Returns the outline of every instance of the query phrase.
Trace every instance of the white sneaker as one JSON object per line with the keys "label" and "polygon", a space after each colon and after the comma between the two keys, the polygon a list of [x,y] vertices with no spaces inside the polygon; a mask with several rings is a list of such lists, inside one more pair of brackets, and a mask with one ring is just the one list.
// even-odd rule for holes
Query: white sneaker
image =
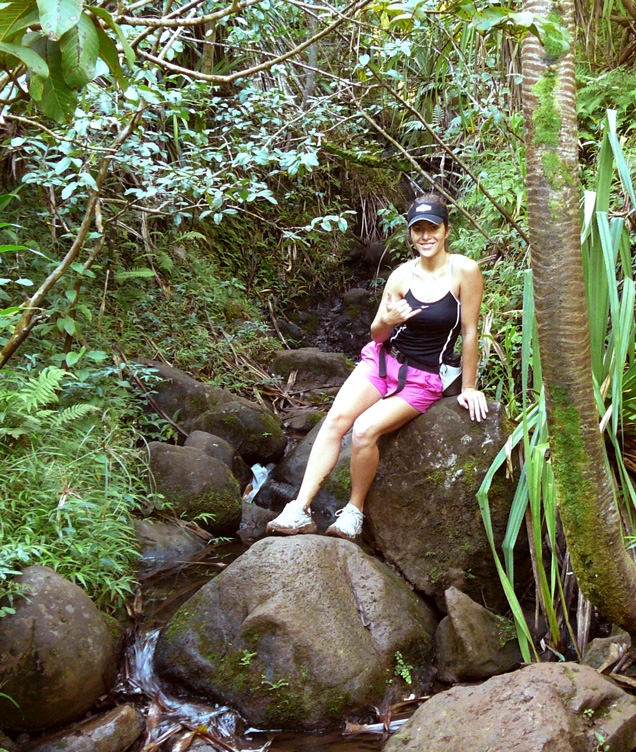
{"label": "white sneaker", "polygon": [[312,518],[310,512],[299,506],[295,500],[288,503],[280,514],[274,519],[267,524],[266,533],[276,533],[288,535],[316,533],[317,527]]}
{"label": "white sneaker", "polygon": [[326,533],[327,535],[346,539],[352,541],[361,533],[362,529],[364,515],[359,509],[349,502],[343,509],[338,510],[335,515],[339,519],[327,528]]}

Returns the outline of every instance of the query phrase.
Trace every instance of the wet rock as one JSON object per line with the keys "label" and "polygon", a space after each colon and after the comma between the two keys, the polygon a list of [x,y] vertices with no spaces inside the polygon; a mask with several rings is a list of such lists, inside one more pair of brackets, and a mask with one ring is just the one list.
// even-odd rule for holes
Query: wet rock
{"label": "wet rock", "polygon": [[[238,482],[228,467],[222,462],[193,447],[181,447],[159,442],[150,442],[148,446],[150,455],[150,468],[157,491],[165,496],[166,500],[170,502],[175,515],[196,521],[212,533],[223,534],[236,532],[241,520],[241,499]],[[212,515],[212,519],[199,517],[203,514]]]}
{"label": "wet rock", "polygon": [[222,462],[230,468],[232,472],[239,482],[241,492],[243,492],[252,479],[252,472],[250,468],[234,447],[222,438],[202,431],[193,431],[185,442],[185,447],[193,447],[199,449],[208,455]]}
{"label": "wet rock", "polygon": [[[505,609],[506,602],[483,525],[476,495],[487,470],[509,435],[502,406],[490,402],[488,420],[478,423],[470,420],[468,411],[459,406],[455,398],[446,398],[435,403],[427,412],[380,441],[380,467],[365,504],[365,528],[373,537],[373,545],[419,589],[435,597],[440,608],[445,608],[443,593],[450,586],[456,587],[493,610]],[[496,545],[500,545],[505,535],[510,507],[515,489],[515,481],[506,479],[504,467],[495,476],[489,495],[491,517]],[[530,570],[529,557],[516,561],[517,576],[522,581]],[[522,535],[516,554],[523,557]]]}
{"label": "wet rock", "polygon": [[[347,541],[311,535],[288,538],[269,538],[258,542],[183,605],[159,637],[154,664],[162,677],[184,689],[237,708],[249,724],[264,728],[291,728],[315,730],[338,726],[345,718],[363,718],[371,705],[381,705],[389,696],[402,692],[422,692],[428,684],[435,621],[429,610],[387,566],[364,554],[358,546]],[[407,687],[400,675],[412,681]]]}
{"label": "wet rock", "polygon": [[513,673],[492,678],[480,686],[456,687],[433,697],[418,709],[414,715],[385,745],[383,752],[504,752],[594,752],[600,748],[609,752],[627,752],[636,746],[636,699],[591,668],[571,663],[533,664]]}
{"label": "wet rock", "polygon": [[293,350],[280,350],[274,357],[270,366],[271,373],[281,377],[284,383],[289,385],[289,392],[293,394],[299,392],[306,398],[321,398],[325,393],[334,395],[347,378],[352,370],[344,355],[337,353],[328,353],[312,347]]}
{"label": "wet rock", "polygon": [[455,588],[449,588],[445,593],[446,606],[448,615],[438,625],[436,636],[438,679],[450,683],[483,679],[519,668],[522,658],[519,648],[514,625],[510,620],[492,613]]}
{"label": "wet rock", "polygon": [[151,519],[135,521],[134,526],[137,537],[141,544],[141,551],[140,568],[148,573],[154,573],[167,570],[190,559],[208,545],[208,539],[204,538],[177,522],[163,522]]}
{"label": "wet rock", "polygon": [[242,507],[242,518],[241,523],[237,532],[242,541],[246,543],[254,541],[259,539],[265,535],[267,523],[276,517],[277,513],[271,510],[260,507],[252,503],[243,502]]}
{"label": "wet rock", "polygon": [[179,423],[187,432],[202,431],[219,436],[229,442],[250,466],[256,463],[268,464],[279,459],[284,453],[286,442],[279,419],[270,411],[256,404],[229,392],[197,381],[179,370],[155,361],[141,360],[143,364],[157,369],[160,379],[153,387],[153,399],[164,412]]}
{"label": "wet rock", "polygon": [[15,614],[0,618],[0,692],[12,698],[19,707],[0,695],[0,727],[5,731],[38,731],[78,719],[109,689],[115,677],[117,668],[113,648],[113,640],[101,614],[83,590],[46,567],[30,566],[15,580],[23,586],[26,598],[14,597]]}
{"label": "wet rock", "polygon": [[594,638],[587,646],[583,660],[583,664],[602,671],[614,664],[624,656],[631,646],[631,638],[625,631],[620,634],[604,638]]}
{"label": "wet rock", "polygon": [[[322,420],[275,468],[254,498],[254,504],[279,512],[285,504],[295,498],[300,487],[310,452],[321,425]],[[328,477],[312,503],[312,514],[320,533],[324,532],[328,526],[335,521],[335,512],[346,504],[350,495],[350,476],[349,467],[351,455],[351,436],[349,432],[344,438],[338,462],[332,473]]]}
{"label": "wet rock", "polygon": [[65,729],[52,736],[40,740],[29,746],[29,752],[124,752],[140,737],[145,728],[145,719],[132,705],[127,704],[115,708],[109,712],[103,713],[75,726],[71,729]]}

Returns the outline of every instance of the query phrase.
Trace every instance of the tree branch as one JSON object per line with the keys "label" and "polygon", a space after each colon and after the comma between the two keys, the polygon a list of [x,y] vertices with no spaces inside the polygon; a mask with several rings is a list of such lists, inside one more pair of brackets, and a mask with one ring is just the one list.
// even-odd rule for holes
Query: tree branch
{"label": "tree branch", "polygon": [[[110,155],[104,157],[100,164],[96,179],[97,190],[91,190],[84,216],[76,237],[70,249],[56,268],[45,280],[28,302],[10,338],[0,352],[0,369],[4,366],[26,339],[33,326],[33,321],[37,311],[50,290],[69,268],[79,253],[89,230],[100,194],[100,190],[107,176],[109,166],[114,156]],[[118,149],[134,131],[146,105],[142,105],[134,114],[129,124],[118,135],[113,144],[113,149]]]}
{"label": "tree branch", "polygon": [[513,217],[497,201],[483,185],[478,177],[462,159],[440,138],[436,132],[426,121],[419,112],[408,103],[399,93],[394,90],[380,78],[374,69],[374,76],[387,91],[406,109],[420,122],[435,141],[472,179],[476,186],[506,220],[519,234],[526,244],[530,245],[529,238]]}
{"label": "tree branch", "polygon": [[[203,80],[214,83],[231,83],[238,79],[246,77],[269,69],[275,65],[281,63],[303,51],[310,46],[330,33],[348,19],[346,13],[362,10],[369,0],[356,0],[343,10],[343,15],[320,32],[286,53],[259,65],[228,75],[205,74],[189,70],[173,64],[140,50],[137,50],[142,56],[168,70],[190,76],[199,80]],[[166,26],[171,25],[166,22]]]}
{"label": "tree branch", "polygon": [[366,113],[358,102],[352,97],[353,102],[365,120],[400,151],[417,172],[425,178],[433,188],[446,198],[489,242],[494,243],[495,242],[477,221],[477,220],[455,201],[453,197],[428,174],[406,150]]}

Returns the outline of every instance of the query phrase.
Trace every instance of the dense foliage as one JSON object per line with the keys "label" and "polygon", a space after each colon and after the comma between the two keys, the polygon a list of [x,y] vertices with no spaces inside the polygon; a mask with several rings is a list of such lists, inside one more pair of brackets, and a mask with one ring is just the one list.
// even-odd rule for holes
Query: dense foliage
{"label": "dense foliage", "polygon": [[[556,47],[571,43],[554,23],[539,24],[511,3],[464,2],[437,4],[423,0],[325,5],[274,1],[153,3],[84,5],[78,0],[11,0],[3,5],[0,23],[0,172],[6,190],[0,200],[0,367],[0,476],[3,480],[0,579],[27,562],[47,562],[81,582],[104,604],[130,593],[135,557],[129,519],[145,505],[142,434],[147,437],[167,429],[146,425],[127,383],[121,359],[145,356],[163,359],[225,387],[249,394],[265,380],[261,370],[236,366],[235,350],[265,363],[279,342],[270,336],[270,321],[297,300],[346,288],[350,281],[347,262],[354,246],[380,240],[404,254],[402,212],[411,194],[436,185],[455,203],[452,248],[480,260],[485,278],[482,381],[516,418],[529,395],[522,388],[522,299],[528,248],[524,193],[524,146],[520,101],[519,38],[529,30]],[[582,28],[579,50],[581,172],[585,185],[594,185],[606,108],[616,108],[627,161],[634,151],[630,18],[601,25],[598,7],[581,8]],[[631,204],[618,183],[609,184],[608,210],[623,216]],[[115,550],[111,541],[118,536],[127,543]]]}

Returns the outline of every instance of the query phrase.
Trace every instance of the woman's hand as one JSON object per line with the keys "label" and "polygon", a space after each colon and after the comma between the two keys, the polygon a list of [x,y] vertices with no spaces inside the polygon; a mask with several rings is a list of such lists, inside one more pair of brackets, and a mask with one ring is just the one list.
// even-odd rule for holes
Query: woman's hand
{"label": "woman's hand", "polygon": [[457,398],[460,405],[469,410],[470,419],[480,422],[487,417],[488,409],[486,398],[482,392],[474,388],[465,388]]}
{"label": "woman's hand", "polygon": [[383,317],[386,324],[392,327],[402,323],[406,321],[419,313],[419,309],[412,309],[404,297],[399,297],[394,300],[391,292],[387,292],[385,306],[387,314]]}

